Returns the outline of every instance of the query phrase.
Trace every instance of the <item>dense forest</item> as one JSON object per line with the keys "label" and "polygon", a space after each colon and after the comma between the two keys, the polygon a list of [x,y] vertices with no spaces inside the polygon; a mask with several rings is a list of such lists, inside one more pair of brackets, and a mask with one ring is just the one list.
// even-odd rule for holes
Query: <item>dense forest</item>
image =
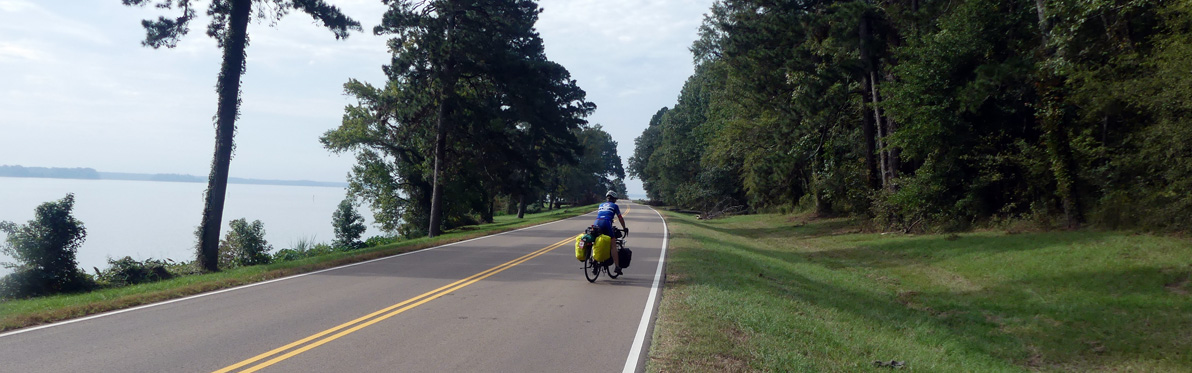
{"label": "dense forest", "polygon": [[959,230],[993,222],[1029,220],[1055,227],[1097,226],[1111,228],[1186,229],[1192,221],[1192,125],[1192,2],[1149,0],[854,0],[848,1],[718,0],[707,15],[692,48],[695,70],[672,107],[659,110],[640,137],[628,166],[629,174],[642,179],[650,200],[705,211],[773,211],[814,210],[817,214],[869,216],[884,230]]}

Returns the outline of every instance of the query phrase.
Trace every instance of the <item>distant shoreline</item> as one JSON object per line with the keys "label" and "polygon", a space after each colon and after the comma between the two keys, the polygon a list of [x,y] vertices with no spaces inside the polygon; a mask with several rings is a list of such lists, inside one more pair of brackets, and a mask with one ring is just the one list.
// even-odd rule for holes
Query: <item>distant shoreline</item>
{"label": "distant shoreline", "polygon": [[[191,175],[181,174],[146,174],[134,173],[100,172],[90,168],[64,168],[30,167],[3,165],[0,169],[0,177],[33,178],[68,179],[89,180],[116,180],[139,181],[206,183],[208,178]],[[329,182],[302,180],[277,180],[228,177],[228,184],[235,184],[326,187],[348,187],[347,183],[339,182]]]}

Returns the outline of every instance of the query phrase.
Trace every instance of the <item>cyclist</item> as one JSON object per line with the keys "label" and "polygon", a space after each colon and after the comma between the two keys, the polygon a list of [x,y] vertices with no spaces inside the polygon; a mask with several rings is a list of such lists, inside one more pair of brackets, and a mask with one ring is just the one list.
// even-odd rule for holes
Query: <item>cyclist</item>
{"label": "cyclist", "polygon": [[[602,203],[598,208],[596,222],[593,224],[600,228],[600,234],[608,235],[611,238],[616,239],[613,229],[613,217],[615,216],[619,221],[624,231],[629,232],[619,208],[616,203],[617,197],[616,193],[612,191],[607,191],[606,196],[607,202]],[[623,274],[619,265],[619,255],[614,251],[613,256],[615,267],[615,272],[619,275]]]}

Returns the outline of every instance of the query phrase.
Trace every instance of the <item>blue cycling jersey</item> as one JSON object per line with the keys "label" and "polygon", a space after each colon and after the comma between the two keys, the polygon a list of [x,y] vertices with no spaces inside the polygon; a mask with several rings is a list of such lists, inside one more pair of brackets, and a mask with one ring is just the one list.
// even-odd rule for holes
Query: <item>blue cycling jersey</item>
{"label": "blue cycling jersey", "polygon": [[611,221],[614,217],[621,214],[620,210],[618,205],[612,202],[603,202],[598,208],[597,215],[597,219],[606,219]]}
{"label": "blue cycling jersey", "polygon": [[619,208],[619,206],[612,202],[604,202],[599,206],[595,223],[601,229],[603,234],[611,236],[613,235],[612,226],[613,228],[613,220],[616,216],[621,215]]}

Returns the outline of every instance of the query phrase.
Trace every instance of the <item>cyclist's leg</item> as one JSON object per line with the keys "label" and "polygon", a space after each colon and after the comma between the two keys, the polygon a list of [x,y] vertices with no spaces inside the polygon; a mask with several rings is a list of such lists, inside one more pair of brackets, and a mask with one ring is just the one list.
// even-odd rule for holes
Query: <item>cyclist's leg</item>
{"label": "cyclist's leg", "polygon": [[614,262],[615,268],[621,268],[619,264],[619,248],[616,242],[616,233],[613,228],[612,221],[608,219],[606,226],[601,228],[605,234],[609,236],[612,242],[610,251]]}
{"label": "cyclist's leg", "polygon": [[613,242],[613,263],[614,267],[613,268],[617,275],[621,275],[621,248],[617,246],[616,242]]}
{"label": "cyclist's leg", "polygon": [[602,234],[609,236],[610,240],[614,241],[611,245],[610,252],[613,258],[615,264],[619,269],[619,255],[617,246],[615,242],[613,227],[611,219],[598,219],[596,223],[600,228]]}
{"label": "cyclist's leg", "polygon": [[613,242],[613,248],[612,250],[614,258],[614,262],[616,266],[616,272],[618,275],[622,274],[620,269],[622,268],[620,265],[620,255],[621,245],[618,243],[622,242],[621,238],[624,234],[624,232],[614,232],[615,236]]}

